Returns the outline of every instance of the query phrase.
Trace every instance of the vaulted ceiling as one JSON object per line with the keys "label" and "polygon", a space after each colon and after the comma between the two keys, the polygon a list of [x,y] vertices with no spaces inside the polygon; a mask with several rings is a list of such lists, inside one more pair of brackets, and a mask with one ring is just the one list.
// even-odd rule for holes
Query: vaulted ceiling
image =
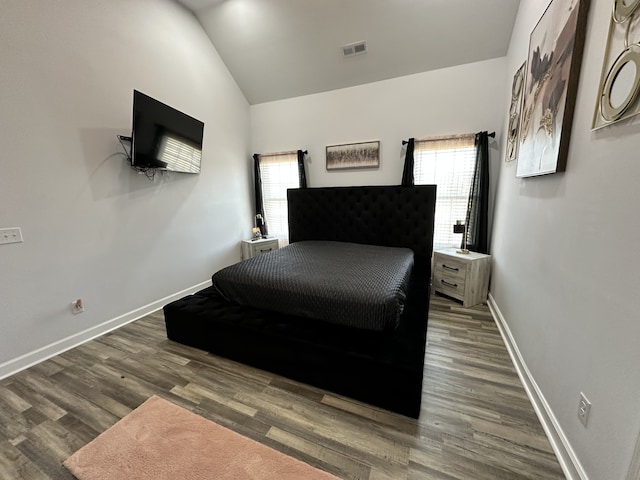
{"label": "vaulted ceiling", "polygon": [[[396,77],[505,56],[520,0],[177,0],[195,14],[250,104],[255,104],[353,86]],[[343,57],[342,46],[362,41],[366,42],[367,53]]]}

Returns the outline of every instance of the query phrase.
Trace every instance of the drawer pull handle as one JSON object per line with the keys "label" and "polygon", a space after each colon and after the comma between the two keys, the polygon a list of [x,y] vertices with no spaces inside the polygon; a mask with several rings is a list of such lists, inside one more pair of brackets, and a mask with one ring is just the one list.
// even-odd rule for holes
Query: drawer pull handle
{"label": "drawer pull handle", "polygon": [[273,249],[269,248],[267,249],[260,249],[260,252],[263,253],[268,252],[272,250]]}
{"label": "drawer pull handle", "polygon": [[459,287],[458,286],[458,284],[448,282],[444,280],[441,280],[441,282],[445,285],[455,288]]}
{"label": "drawer pull handle", "polygon": [[451,267],[445,264],[443,264],[443,268],[448,270],[455,271],[459,271],[459,268],[455,267]]}

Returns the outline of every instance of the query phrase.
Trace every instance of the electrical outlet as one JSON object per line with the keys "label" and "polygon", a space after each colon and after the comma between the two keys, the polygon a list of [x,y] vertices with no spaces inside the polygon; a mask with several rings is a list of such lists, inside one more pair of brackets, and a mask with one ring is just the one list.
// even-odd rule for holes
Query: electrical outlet
{"label": "electrical outlet", "polygon": [[586,427],[588,423],[589,413],[590,413],[591,403],[584,394],[585,393],[580,392],[580,398],[578,406],[578,417],[584,426]]}
{"label": "electrical outlet", "polygon": [[78,314],[84,312],[84,305],[83,301],[80,298],[76,300],[71,302],[71,307],[73,315],[74,314]]}
{"label": "electrical outlet", "polygon": [[15,227],[11,228],[6,228],[0,229],[0,244],[20,243],[23,242],[22,234],[20,227]]}

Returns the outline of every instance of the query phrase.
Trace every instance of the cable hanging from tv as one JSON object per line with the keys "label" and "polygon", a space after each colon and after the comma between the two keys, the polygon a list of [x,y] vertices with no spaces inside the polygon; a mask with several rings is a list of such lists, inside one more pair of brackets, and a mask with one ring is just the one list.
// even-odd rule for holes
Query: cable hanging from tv
{"label": "cable hanging from tv", "polygon": [[128,151],[124,143],[125,142],[132,142],[132,136],[116,135],[116,136],[124,151],[125,159],[131,168],[135,171],[140,174],[144,174],[149,180],[153,180],[157,172],[157,168],[144,167],[136,166],[132,164],[132,159],[131,155],[130,150]]}
{"label": "cable hanging from tv", "polygon": [[127,151],[127,149],[124,144],[125,141],[132,142],[132,137],[129,136],[117,135],[116,136],[124,151],[126,156],[126,160],[130,162],[131,160],[131,155],[130,151]]}

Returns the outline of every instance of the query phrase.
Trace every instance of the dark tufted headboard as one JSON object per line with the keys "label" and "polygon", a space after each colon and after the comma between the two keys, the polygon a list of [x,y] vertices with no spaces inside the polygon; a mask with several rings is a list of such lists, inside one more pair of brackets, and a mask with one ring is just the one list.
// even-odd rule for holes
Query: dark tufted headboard
{"label": "dark tufted headboard", "polygon": [[397,247],[407,247],[413,249],[416,255],[430,258],[432,254],[436,185],[424,185],[411,187],[393,186],[331,187],[321,188],[293,189],[288,190],[288,201],[289,239],[290,243],[306,240],[329,240]]}

